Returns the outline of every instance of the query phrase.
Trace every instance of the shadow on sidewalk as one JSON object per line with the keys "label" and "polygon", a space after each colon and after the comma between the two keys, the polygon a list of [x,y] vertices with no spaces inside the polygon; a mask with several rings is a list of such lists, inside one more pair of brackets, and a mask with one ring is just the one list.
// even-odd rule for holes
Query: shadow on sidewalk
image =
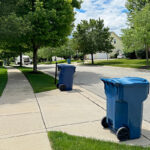
{"label": "shadow on sidewalk", "polygon": [[142,134],[140,138],[139,139],[135,139],[123,142],[121,142],[119,143],[126,144],[134,145],[138,145],[141,146],[139,145],[146,146],[150,146],[150,130],[142,129]]}

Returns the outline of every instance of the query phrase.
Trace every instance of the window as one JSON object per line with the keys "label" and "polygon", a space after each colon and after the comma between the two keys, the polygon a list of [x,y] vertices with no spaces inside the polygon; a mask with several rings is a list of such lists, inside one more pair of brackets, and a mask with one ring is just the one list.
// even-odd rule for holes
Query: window
{"label": "window", "polygon": [[114,44],[116,44],[116,39],[114,39]]}

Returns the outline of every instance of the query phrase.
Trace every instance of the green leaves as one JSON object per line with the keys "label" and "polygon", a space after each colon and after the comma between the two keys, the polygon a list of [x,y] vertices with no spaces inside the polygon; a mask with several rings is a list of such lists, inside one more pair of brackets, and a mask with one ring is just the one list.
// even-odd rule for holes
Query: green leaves
{"label": "green leaves", "polygon": [[104,27],[104,25],[103,20],[99,19],[99,20],[90,19],[90,21],[82,20],[80,24],[78,24],[76,33],[75,31],[74,33],[74,37],[76,40],[79,46],[79,50],[85,54],[95,54],[96,52],[100,52],[104,51],[111,52],[111,49],[113,49],[113,47],[111,43],[112,39],[110,38],[110,34],[109,29]]}
{"label": "green leaves", "polygon": [[75,51],[76,49],[74,41],[72,39],[68,39],[68,41],[63,45],[59,47],[57,47],[53,53],[54,56],[62,57],[66,59],[67,58],[69,58],[75,54]]}
{"label": "green leaves", "polygon": [[[12,0],[14,1],[10,0],[4,1],[6,0],[0,0],[0,32],[3,36],[3,38],[0,37],[0,42],[4,42],[4,41],[9,45],[13,43],[13,51],[15,46],[18,51],[18,49],[22,50],[22,47],[24,50],[24,47],[34,51],[34,65],[36,66],[36,55],[39,48],[42,47],[51,46],[56,47],[62,45],[63,45],[67,38],[71,33],[73,28],[73,22],[75,19],[75,15],[74,8],[80,8],[80,6],[81,2],[77,0]],[[10,46],[6,48],[10,48],[12,51],[12,46]]]}
{"label": "green leaves", "polygon": [[122,37],[124,46],[125,48],[125,52],[138,50],[142,50],[142,49],[146,51],[147,65],[148,63],[148,50],[150,46],[150,4],[150,0],[128,0],[127,5],[126,5],[129,11],[129,15],[128,19],[130,24],[129,23],[130,27],[127,29],[123,30],[123,34],[124,33]]}
{"label": "green leaves", "polygon": [[39,48],[38,55],[39,57],[44,59],[47,58],[48,59],[52,57],[54,53],[55,49],[50,47],[44,47],[40,49]]}
{"label": "green leaves", "polygon": [[135,11],[139,11],[144,7],[145,7],[146,4],[150,3],[150,0],[127,0],[126,5],[126,6],[130,13],[134,13]]}
{"label": "green leaves", "polygon": [[[134,14],[131,23],[132,21],[132,28],[129,28],[125,30],[123,30],[124,35],[122,37],[125,48],[127,48],[129,50],[135,50],[144,49],[145,47],[145,45],[150,46],[150,4],[148,4],[140,11],[139,11],[135,14]],[[129,39],[130,37],[130,41]]]}
{"label": "green leaves", "polygon": [[[6,51],[7,50],[6,54],[7,53],[12,53],[11,54],[13,57],[13,53],[19,53],[20,50],[24,51],[28,50],[27,46],[24,43],[26,39],[25,37],[27,33],[31,31],[29,25],[30,27],[30,23],[26,20],[21,17],[17,17],[15,13],[11,13],[10,15],[6,16],[0,17],[0,35],[1,33],[0,40],[0,48]],[[8,51],[9,49],[9,52]]]}

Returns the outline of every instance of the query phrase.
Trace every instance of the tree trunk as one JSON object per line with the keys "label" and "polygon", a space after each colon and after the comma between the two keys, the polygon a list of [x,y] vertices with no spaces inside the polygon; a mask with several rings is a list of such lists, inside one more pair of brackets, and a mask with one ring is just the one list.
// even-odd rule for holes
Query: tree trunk
{"label": "tree trunk", "polygon": [[22,52],[20,52],[20,67],[22,67]]}
{"label": "tree trunk", "polygon": [[7,58],[7,66],[9,66],[10,65],[9,58]]}
{"label": "tree trunk", "polygon": [[37,72],[37,53],[38,49],[36,48],[34,48],[33,51],[33,72]]}
{"label": "tree trunk", "polygon": [[92,66],[94,63],[93,52],[92,54],[91,52],[91,54]]}
{"label": "tree trunk", "polygon": [[149,49],[147,45],[145,48],[146,48],[146,63],[148,67],[149,65],[149,58],[148,53]]}

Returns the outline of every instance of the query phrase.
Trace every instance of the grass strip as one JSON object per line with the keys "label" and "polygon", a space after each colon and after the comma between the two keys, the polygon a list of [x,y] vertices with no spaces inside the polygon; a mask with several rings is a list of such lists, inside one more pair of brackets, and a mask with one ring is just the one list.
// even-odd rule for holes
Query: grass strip
{"label": "grass strip", "polygon": [[[56,61],[51,61],[53,62],[40,62],[37,64],[56,64]],[[71,63],[75,63],[74,62],[78,63],[82,63],[84,61],[80,60],[71,60]],[[67,60],[58,60],[57,62],[58,64],[63,63],[67,63]]]}
{"label": "grass strip", "polygon": [[52,145],[53,150],[150,150],[150,148],[148,147],[144,148],[144,147],[135,146],[131,146],[123,144],[119,144],[110,142],[106,142],[94,139],[82,137],[75,136],[69,135],[65,133],[52,131],[47,133],[50,141]]}
{"label": "grass strip", "polygon": [[[103,66],[107,66],[122,67],[130,68],[145,69],[150,69],[149,67],[146,67],[146,60],[144,59],[116,59],[112,60],[96,60],[94,64],[95,65]],[[89,64],[85,64],[87,65],[91,65],[91,63],[87,63]],[[150,66],[150,63],[149,64]]]}
{"label": "grass strip", "polygon": [[7,83],[8,78],[7,69],[3,67],[0,67],[0,96],[1,96]]}
{"label": "grass strip", "polygon": [[23,72],[23,73],[26,77],[30,83],[33,89],[34,93],[38,93],[46,91],[48,91],[56,89],[56,85],[54,83],[54,78],[44,73],[39,71],[36,73],[33,72],[32,68],[20,67],[18,67],[19,70]]}

